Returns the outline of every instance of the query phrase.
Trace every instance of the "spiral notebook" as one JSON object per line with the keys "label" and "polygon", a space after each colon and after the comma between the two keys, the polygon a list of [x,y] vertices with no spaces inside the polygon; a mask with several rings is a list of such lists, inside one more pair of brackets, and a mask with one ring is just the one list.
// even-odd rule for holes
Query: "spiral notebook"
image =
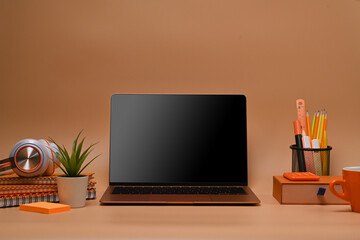
{"label": "spiral notebook", "polygon": [[[37,185],[34,184],[30,185],[0,185],[0,195],[16,194],[33,193],[49,192],[53,192],[57,191],[57,185],[55,184],[47,184]],[[88,185],[88,189],[90,189],[95,187],[96,182],[93,181],[89,181]]]}
{"label": "spiral notebook", "polygon": [[[47,193],[37,193],[17,194],[0,196],[0,208],[18,206],[24,204],[32,203],[37,202],[58,202],[59,200],[57,192],[51,192]],[[87,192],[87,200],[94,199],[96,198],[96,190],[94,189],[88,189]]]}
{"label": "spiral notebook", "polygon": [[[37,184],[56,184],[56,176],[61,174],[56,174],[49,176],[29,177],[19,177],[19,176],[15,174],[12,174],[8,175],[0,176],[0,185],[18,185]],[[91,180],[95,177],[93,177],[94,173],[84,173],[84,175],[88,175],[89,176],[89,180]]]}

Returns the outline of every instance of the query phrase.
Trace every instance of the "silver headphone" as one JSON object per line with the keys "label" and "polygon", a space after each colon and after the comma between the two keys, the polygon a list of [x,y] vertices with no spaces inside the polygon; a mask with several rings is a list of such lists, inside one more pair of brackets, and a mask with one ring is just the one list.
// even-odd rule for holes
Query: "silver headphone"
{"label": "silver headphone", "polygon": [[7,159],[0,160],[0,175],[10,174],[14,172],[20,176],[27,177],[31,177],[43,175],[51,175],[55,172],[56,164],[51,160],[54,159],[58,163],[60,162],[57,158],[55,153],[58,153],[58,148],[54,143],[50,143],[46,140],[42,139],[38,140],[32,139],[25,139],[16,143],[12,149],[9,158]]}

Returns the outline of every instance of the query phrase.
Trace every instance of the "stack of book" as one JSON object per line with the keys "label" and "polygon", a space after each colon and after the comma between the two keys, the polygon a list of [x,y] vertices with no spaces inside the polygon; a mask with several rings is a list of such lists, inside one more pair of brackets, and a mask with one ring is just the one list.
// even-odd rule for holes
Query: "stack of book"
{"label": "stack of book", "polygon": [[[22,204],[37,202],[58,202],[59,200],[57,190],[56,178],[56,174],[51,176],[29,177],[31,178],[20,177],[14,174],[8,175],[0,176],[0,207],[7,207],[18,206]],[[96,199],[96,193],[94,177],[93,178],[94,173],[88,173],[89,177],[87,192],[87,199]]]}

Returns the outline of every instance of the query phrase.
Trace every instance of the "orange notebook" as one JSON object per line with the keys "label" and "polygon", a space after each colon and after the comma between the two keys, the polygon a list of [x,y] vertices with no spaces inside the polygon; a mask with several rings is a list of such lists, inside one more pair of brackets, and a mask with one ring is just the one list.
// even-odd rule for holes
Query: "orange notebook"
{"label": "orange notebook", "polygon": [[[9,174],[11,175],[6,175],[0,176],[0,185],[16,185],[39,184],[56,184],[56,176],[61,174],[56,174],[49,176],[28,177],[19,177],[18,175],[14,174]],[[94,178],[94,173],[82,173],[89,176],[89,180],[95,179]]]}
{"label": "orange notebook", "polygon": [[[37,185],[0,185],[0,195],[18,194],[31,193],[51,192],[53,192],[57,191],[57,185],[55,184],[41,184]],[[88,189],[95,188],[95,186],[96,182],[92,181],[88,181]]]}
{"label": "orange notebook", "polygon": [[[4,195],[0,195],[0,208],[5,207],[9,207],[18,206],[24,204],[32,203],[37,202],[58,202],[59,200],[57,192],[46,192],[44,193],[32,193],[16,194]],[[96,192],[95,188],[91,189],[87,189],[87,199],[95,199],[96,197]]]}
{"label": "orange notebook", "polygon": [[19,209],[21,210],[35,212],[43,213],[48,214],[58,213],[63,212],[70,211],[70,206],[68,205],[61,204],[57,203],[43,202],[35,202],[37,203],[32,203],[28,204],[20,205]]}

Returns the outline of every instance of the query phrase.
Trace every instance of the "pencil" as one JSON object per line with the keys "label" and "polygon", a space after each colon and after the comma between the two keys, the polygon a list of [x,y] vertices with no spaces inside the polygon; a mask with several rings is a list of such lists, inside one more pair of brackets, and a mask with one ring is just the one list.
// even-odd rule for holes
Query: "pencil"
{"label": "pencil", "polygon": [[324,120],[325,114],[325,110],[323,110],[323,113],[320,119],[320,128],[319,132],[318,137],[320,144],[321,147],[322,143],[323,137],[324,131],[323,133],[324,127],[323,129],[324,125]]}
{"label": "pencil", "polygon": [[327,116],[327,112],[325,112],[324,125],[324,133],[327,129],[327,120],[328,120]]}
{"label": "pencil", "polygon": [[318,136],[320,128],[321,116],[322,110],[317,111],[319,112],[318,118],[317,125],[316,133],[314,137],[316,139],[318,139]]}
{"label": "pencil", "polygon": [[317,139],[317,134],[318,130],[319,120],[320,113],[319,110],[316,114],[315,124],[314,133],[312,137],[313,139]]}
{"label": "pencil", "polygon": [[[315,111],[312,121],[311,133],[310,137],[312,138],[313,135],[314,137],[314,133],[315,121],[316,117],[316,113]],[[312,142],[310,139],[311,143],[312,143]]]}
{"label": "pencil", "polygon": [[318,127],[317,136],[316,138],[320,140],[319,141],[320,147],[321,145],[321,141],[320,141],[322,130],[322,126],[323,120],[322,122],[323,116],[323,112],[322,109],[320,114]]}
{"label": "pencil", "polygon": [[312,139],[311,137],[311,133],[310,122],[310,117],[308,111],[306,113],[306,121],[308,134],[306,135],[309,136],[310,144]]}

